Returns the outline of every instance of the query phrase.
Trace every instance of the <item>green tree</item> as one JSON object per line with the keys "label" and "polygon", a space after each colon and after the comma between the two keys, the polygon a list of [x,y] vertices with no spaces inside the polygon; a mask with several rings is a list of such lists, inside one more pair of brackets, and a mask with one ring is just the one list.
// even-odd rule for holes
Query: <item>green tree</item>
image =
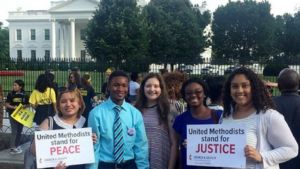
{"label": "green tree", "polygon": [[2,62],[6,62],[10,60],[9,53],[9,32],[7,28],[3,28],[2,25],[3,25],[1,21],[0,23],[0,59]]}
{"label": "green tree", "polygon": [[95,11],[94,16],[90,21],[87,27],[87,37],[85,41],[86,47],[90,55],[94,58],[102,65],[104,65],[103,70],[106,67],[112,66],[118,69],[121,69],[129,71],[144,71],[148,70],[148,64],[146,56],[148,47],[146,25],[141,15],[141,11],[137,5],[136,0],[101,0],[97,10]]}
{"label": "green tree", "polygon": [[279,43],[284,56],[286,61],[288,62],[288,64],[294,63],[299,63],[300,55],[300,50],[299,46],[300,42],[300,11],[293,16],[285,14],[283,18],[284,29],[281,37],[282,37],[278,43]]}
{"label": "green tree", "polygon": [[239,1],[235,2],[230,2],[225,6],[219,7],[214,13],[214,18],[212,24],[212,30],[213,34],[212,39],[212,56],[213,62],[229,61],[232,63],[246,64],[255,61],[262,63],[267,62],[271,58],[273,51],[273,45],[274,19],[270,12],[270,5],[267,1],[257,2],[253,0],[244,0],[244,2]]}
{"label": "green tree", "polygon": [[203,33],[205,27],[210,23],[210,14],[208,11],[201,13],[198,7],[193,7],[189,0],[151,0],[149,4],[144,9],[143,13],[148,23],[149,33],[149,54],[153,63],[162,64],[171,64],[172,68],[174,64],[191,64],[200,63],[202,60],[200,55],[208,45],[207,42],[207,37]]}

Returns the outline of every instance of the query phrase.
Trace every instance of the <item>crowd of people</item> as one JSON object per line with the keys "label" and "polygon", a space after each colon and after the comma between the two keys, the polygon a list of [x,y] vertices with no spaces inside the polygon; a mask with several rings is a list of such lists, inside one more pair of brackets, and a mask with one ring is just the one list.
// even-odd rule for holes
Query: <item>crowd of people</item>
{"label": "crowd of people", "polygon": [[[178,71],[159,73],[142,74],[133,72],[130,77],[124,71],[108,69],[107,74],[107,81],[101,89],[105,96],[103,102],[95,107],[92,103],[97,99],[88,74],[81,75],[79,69],[71,72],[64,88],[59,88],[55,85],[53,73],[47,72],[38,77],[34,91],[28,97],[24,91],[24,83],[21,79],[13,82],[13,90],[8,94],[5,105],[10,115],[20,102],[25,106],[32,106],[36,111],[34,122],[43,130],[67,129],[88,127],[92,128],[94,147],[95,163],[82,165],[68,166],[62,161],[57,164],[56,169],[81,169],[85,168],[94,169],[111,169],[115,168],[126,169],[199,169],[222,168],[222,166],[209,167],[201,166],[192,166],[187,164],[187,125],[203,125],[207,124],[214,125],[227,124],[236,125],[241,124],[245,125],[246,144],[244,148],[244,155],[246,159],[245,169],[300,169],[300,160],[298,154],[299,148],[300,130],[300,98],[298,91],[300,78],[297,72],[289,68],[282,70],[278,76],[278,87],[282,96],[272,97],[265,82],[260,79],[250,68],[240,67],[232,72],[228,77],[210,77],[202,79],[197,77],[189,78],[183,73]],[[19,148],[22,125],[10,118],[12,128],[11,145],[11,153],[16,154],[22,152]],[[36,147],[32,144],[31,148],[33,155]],[[49,128],[49,121],[53,122],[53,127]]]}

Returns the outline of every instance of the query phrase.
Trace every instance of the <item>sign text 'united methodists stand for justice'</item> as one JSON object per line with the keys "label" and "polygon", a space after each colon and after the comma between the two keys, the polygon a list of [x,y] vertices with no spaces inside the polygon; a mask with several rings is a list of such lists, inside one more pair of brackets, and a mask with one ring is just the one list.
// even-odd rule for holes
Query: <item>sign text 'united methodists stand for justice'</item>
{"label": "sign text 'united methodists stand for justice'", "polygon": [[245,168],[246,164],[246,160],[245,156],[244,149],[246,145],[246,140],[245,125],[229,125],[187,125],[187,165],[198,166],[207,166],[224,167]]}
{"label": "sign text 'united methodists stand for justice'", "polygon": [[67,166],[71,165],[82,164],[94,163],[94,154],[91,128],[82,128],[80,129],[66,129],[58,130],[36,131],[35,133],[36,155],[37,167],[40,168],[54,167],[61,161],[65,162]]}

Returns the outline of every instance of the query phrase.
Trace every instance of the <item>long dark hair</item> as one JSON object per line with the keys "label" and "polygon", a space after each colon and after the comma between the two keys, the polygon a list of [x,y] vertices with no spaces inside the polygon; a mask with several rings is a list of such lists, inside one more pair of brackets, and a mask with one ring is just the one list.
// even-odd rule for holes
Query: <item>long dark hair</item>
{"label": "long dark hair", "polygon": [[36,81],[35,88],[37,90],[42,93],[44,93],[46,90],[48,86],[49,88],[49,80],[48,82],[47,78],[45,74],[40,74],[37,79]]}
{"label": "long dark hair", "polygon": [[236,75],[245,75],[246,77],[250,82],[252,98],[253,105],[257,112],[258,113],[261,111],[265,112],[267,109],[274,108],[274,104],[268,93],[267,89],[263,82],[258,76],[258,75],[254,73],[251,69],[245,67],[241,67],[233,71],[229,76],[224,86],[223,100],[224,108],[224,117],[229,116],[232,112],[232,107],[234,111],[235,105],[236,104],[234,101],[231,96],[231,83],[233,79]]}
{"label": "long dark hair", "polygon": [[170,110],[170,105],[168,99],[167,91],[163,79],[160,74],[154,73],[150,73],[142,80],[141,85],[140,87],[137,101],[135,105],[137,109],[139,109],[142,113],[143,111],[143,109],[147,107],[147,100],[144,89],[145,85],[146,82],[151,78],[156,78],[159,82],[161,90],[161,93],[159,97],[157,102],[158,104],[157,109],[158,109],[160,124],[161,122],[167,125],[168,123],[168,117]]}
{"label": "long dark hair", "polygon": [[[76,85],[77,88],[80,88],[81,87],[81,83],[80,74],[76,72],[71,72],[70,74],[69,72],[68,81],[68,87],[74,85]],[[72,74],[75,80],[74,84],[70,79],[70,78]]]}

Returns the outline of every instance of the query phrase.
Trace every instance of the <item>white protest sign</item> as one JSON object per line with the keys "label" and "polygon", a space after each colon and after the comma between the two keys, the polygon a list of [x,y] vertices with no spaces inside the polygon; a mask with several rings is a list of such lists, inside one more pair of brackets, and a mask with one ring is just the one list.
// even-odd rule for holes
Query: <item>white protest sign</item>
{"label": "white protest sign", "polygon": [[65,162],[67,166],[72,165],[81,164],[94,163],[94,153],[91,128],[83,128],[79,129],[64,129],[58,130],[36,131],[35,135],[36,155],[37,167],[40,168],[54,167],[61,161]]}
{"label": "white protest sign", "polygon": [[246,146],[246,139],[245,126],[237,124],[233,125],[221,124],[223,125],[187,125],[187,165],[198,166],[209,166],[222,167],[245,168],[246,166],[246,159],[244,151],[244,147]]}

